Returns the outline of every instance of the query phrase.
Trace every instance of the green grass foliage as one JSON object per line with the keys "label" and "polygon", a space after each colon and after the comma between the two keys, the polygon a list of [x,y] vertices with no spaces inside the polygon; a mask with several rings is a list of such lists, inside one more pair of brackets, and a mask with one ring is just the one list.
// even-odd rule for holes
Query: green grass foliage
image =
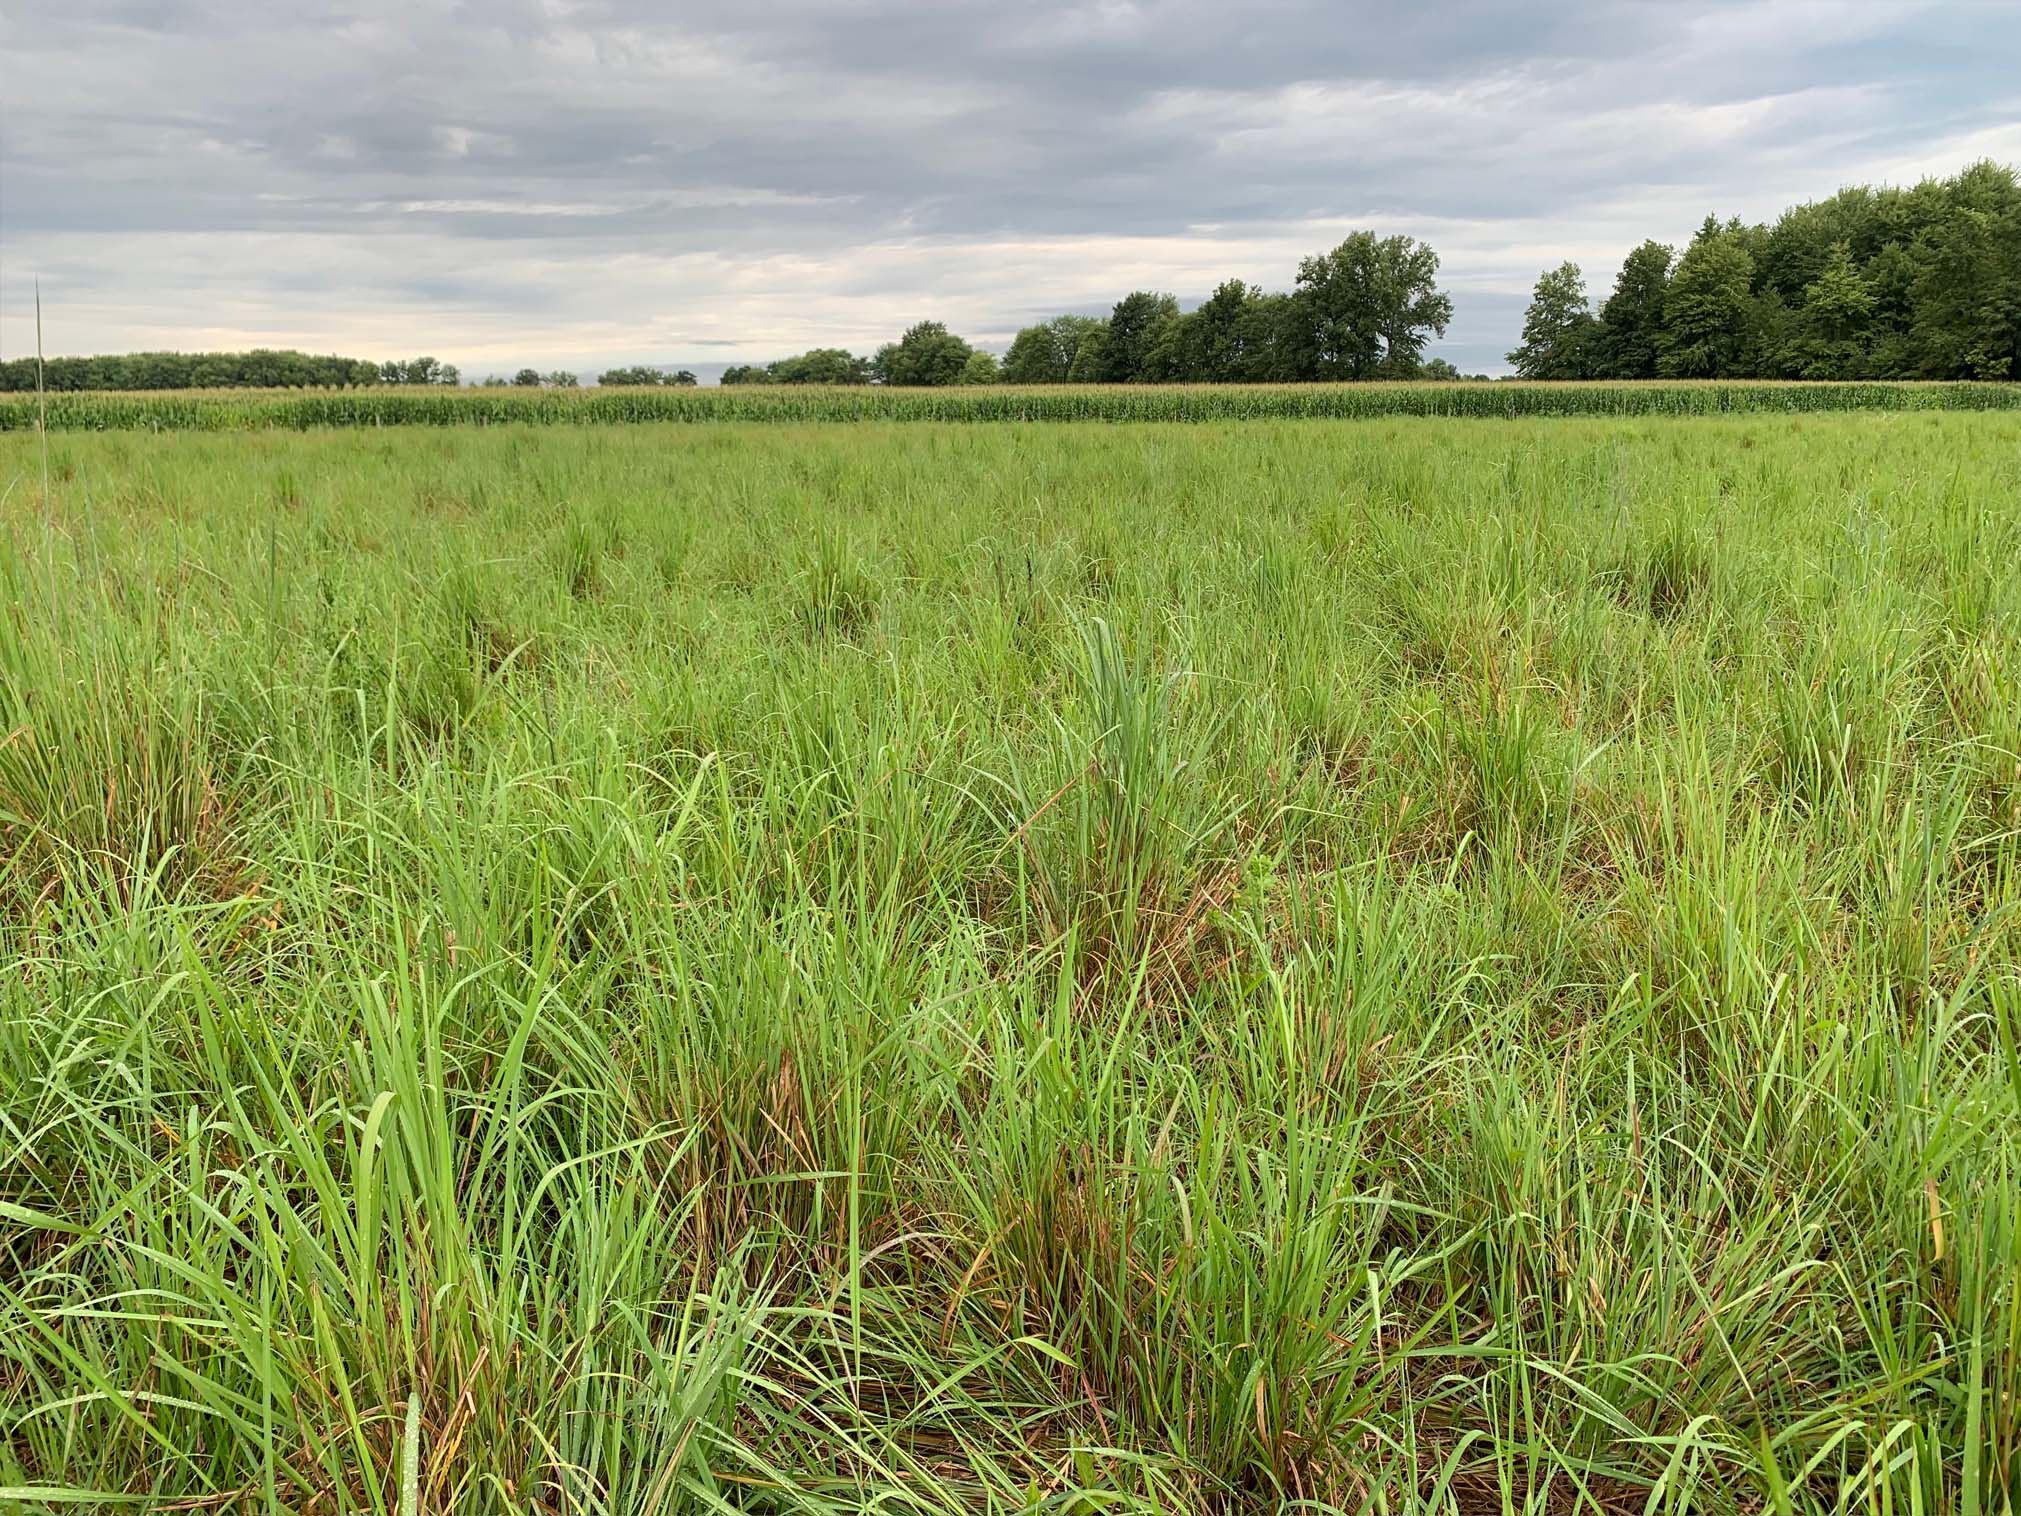
{"label": "green grass foliage", "polygon": [[[1925,414],[1448,423],[480,429],[48,437],[0,447],[0,1507],[311,1513],[526,1512],[2008,1512],[2021,1461],[2021,417]],[[1555,389],[915,395],[534,397],[528,414],[798,414],[796,407],[1138,408],[1549,402]],[[492,396],[357,395],[286,405],[489,407]],[[1576,391],[1627,396],[1827,395],[1723,387]]]}

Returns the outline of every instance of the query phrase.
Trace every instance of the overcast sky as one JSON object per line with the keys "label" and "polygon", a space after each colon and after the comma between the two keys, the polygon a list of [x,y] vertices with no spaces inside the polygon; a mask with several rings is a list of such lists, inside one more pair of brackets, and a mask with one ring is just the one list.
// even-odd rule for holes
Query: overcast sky
{"label": "overcast sky", "polygon": [[1761,218],[1855,180],[1906,182],[1987,156],[2021,163],[2021,3],[1780,0],[1776,3],[1231,0],[1077,4],[1042,0],[583,0],[326,0],[26,0],[0,11],[0,357],[34,351],[32,280],[40,277],[49,352],[290,346],[376,358],[427,352],[481,373],[650,361],[708,368],[828,344],[867,350],[925,316],[999,350],[1020,324],[1065,310],[1099,311],[1136,286],[1172,291],[1190,305],[1228,275],[1288,288],[1298,258],[1364,226],[1422,237],[1438,250],[1457,316],[1438,352],[1467,369],[1500,370],[1537,271],[1569,255],[1603,291],[1625,251],[1646,235],[1681,241],[1708,211]]}

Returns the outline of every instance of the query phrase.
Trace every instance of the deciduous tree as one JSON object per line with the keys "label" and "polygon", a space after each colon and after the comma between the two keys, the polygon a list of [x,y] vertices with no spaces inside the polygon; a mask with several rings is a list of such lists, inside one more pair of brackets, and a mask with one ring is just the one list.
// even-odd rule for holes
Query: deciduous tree
{"label": "deciduous tree", "polygon": [[898,342],[881,347],[872,361],[872,374],[879,383],[895,386],[941,386],[959,383],[972,350],[966,341],[948,331],[944,324],[936,321],[920,321],[908,329]]}
{"label": "deciduous tree", "polygon": [[1003,381],[1018,384],[1067,383],[1084,344],[1104,338],[1108,324],[1101,318],[1068,314],[1023,328],[1016,334],[1002,363]]}
{"label": "deciduous tree", "polygon": [[1592,377],[1599,325],[1590,308],[1582,274],[1577,264],[1567,261],[1540,276],[1527,312],[1520,345],[1506,356],[1520,377],[1548,380],[1574,380]]}
{"label": "deciduous tree", "polygon": [[1599,312],[1601,331],[1595,335],[1599,350],[1597,372],[1613,378],[1646,379],[1657,376],[1665,308],[1674,253],[1671,247],[1648,239],[1627,255],[1610,295]]}
{"label": "deciduous tree", "polygon": [[1757,310],[1751,287],[1753,260],[1731,226],[1722,226],[1709,218],[1679,261],[1665,294],[1664,317],[1658,343],[1658,373],[1667,378],[1739,377],[1753,374],[1758,361]]}
{"label": "deciduous tree", "polygon": [[870,360],[838,348],[817,348],[796,356],[778,360],[767,366],[772,382],[783,384],[844,385],[870,383]]}
{"label": "deciduous tree", "polygon": [[1179,306],[1173,295],[1136,290],[1115,304],[1109,319],[1102,359],[1101,379],[1111,383],[1153,382],[1162,377],[1160,345],[1170,324],[1179,318]]}
{"label": "deciduous tree", "polygon": [[1299,266],[1294,297],[1301,377],[1332,379],[1409,378],[1416,373],[1431,335],[1444,335],[1452,314],[1452,300],[1436,287],[1439,258],[1428,245],[1406,236],[1379,238],[1371,231],[1356,232],[1329,252],[1304,259]]}
{"label": "deciduous tree", "polygon": [[1797,339],[1788,364],[1800,377],[1816,379],[1849,379],[1862,377],[1866,369],[1875,297],[1853,261],[1847,242],[1835,243],[1818,275],[1805,289]]}

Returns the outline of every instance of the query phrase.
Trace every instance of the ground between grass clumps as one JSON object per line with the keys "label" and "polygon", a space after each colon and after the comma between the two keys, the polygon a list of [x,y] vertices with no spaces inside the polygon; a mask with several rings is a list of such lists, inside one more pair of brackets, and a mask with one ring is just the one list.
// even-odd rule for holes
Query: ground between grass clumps
{"label": "ground between grass clumps", "polygon": [[221,1511],[1390,1511],[2005,1511],[2021,1473],[2021,417],[1885,415],[1571,421],[531,429],[49,437],[0,437],[0,941],[0,1500]]}

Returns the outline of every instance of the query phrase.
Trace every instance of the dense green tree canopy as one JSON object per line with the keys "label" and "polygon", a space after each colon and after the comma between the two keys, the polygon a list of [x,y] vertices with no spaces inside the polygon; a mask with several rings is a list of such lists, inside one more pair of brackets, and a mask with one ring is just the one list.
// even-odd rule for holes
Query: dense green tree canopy
{"label": "dense green tree canopy", "polygon": [[687,369],[671,370],[655,366],[642,365],[605,370],[597,380],[599,386],[629,386],[690,387],[697,384],[697,376]]}
{"label": "dense green tree canopy", "polygon": [[1630,252],[1599,315],[1601,329],[1595,338],[1600,357],[1595,373],[1624,378],[1655,378],[1658,370],[1659,344],[1671,269],[1675,256],[1671,247],[1649,239]]}
{"label": "dense green tree canopy", "polygon": [[1002,381],[1001,369],[998,359],[992,354],[979,349],[971,352],[963,367],[958,382],[964,385],[994,384]]}
{"label": "dense green tree canopy", "polygon": [[1926,378],[2021,378],[2021,185],[2013,168],[1982,161],[1947,179],[1930,179],[1909,188],[1853,186],[1825,200],[1790,208],[1771,226],[1708,218],[1681,258],[1652,240],[1631,251],[1598,315],[1590,377]]}
{"label": "dense green tree canopy", "polygon": [[1568,261],[1539,277],[1526,318],[1520,345],[1506,356],[1519,376],[1532,379],[1573,380],[1589,377],[1596,364],[1595,342],[1599,328],[1590,308],[1583,277],[1578,265]]}
{"label": "dense green tree canopy", "polygon": [[1064,382],[1071,359],[1063,350],[1056,328],[1056,321],[1069,318],[1062,317],[1053,322],[1042,322],[1020,329],[1007,350],[1002,365],[1003,376],[1009,382],[1023,384],[1052,384]]}
{"label": "dense green tree canopy", "polygon": [[1067,383],[1084,345],[1106,339],[1107,323],[1103,318],[1066,314],[1019,330],[1003,359],[1002,372],[1005,382],[1020,384]]}
{"label": "dense green tree canopy", "polygon": [[1301,378],[1330,379],[1412,378],[1417,374],[1429,336],[1443,335],[1452,316],[1452,300],[1435,286],[1439,260],[1430,246],[1404,236],[1381,238],[1368,231],[1353,233],[1333,250],[1301,261],[1292,307]]}
{"label": "dense green tree canopy", "polygon": [[1658,336],[1658,373],[1665,378],[1721,378],[1746,376],[1760,367],[1757,308],[1751,286],[1755,265],[1740,227],[1718,225],[1709,219],[1679,261],[1666,292],[1664,324]]}
{"label": "dense green tree canopy", "polygon": [[770,382],[785,384],[847,385],[870,383],[870,360],[840,348],[816,348],[796,356],[774,361],[766,367]]}
{"label": "dense green tree canopy", "polygon": [[1874,293],[1855,265],[1847,242],[1835,243],[1815,279],[1805,286],[1795,350],[1787,355],[1785,364],[1803,378],[1843,380],[1864,377],[1869,361],[1870,331],[1876,302]]}
{"label": "dense green tree canopy", "polygon": [[[431,359],[385,365],[337,356],[318,356],[290,350],[257,350],[237,353],[154,352],[119,355],[50,358],[41,364],[42,385],[49,391],[332,387],[412,382],[454,383],[456,371]],[[0,363],[0,391],[34,391],[37,387],[38,359],[28,357]],[[406,375],[425,372],[432,377],[410,380]]]}
{"label": "dense green tree canopy", "polygon": [[1104,320],[1087,332],[1075,350],[1066,375],[1066,381],[1072,383],[1087,383],[1104,382],[1108,368],[1107,351],[1110,338],[1108,323]]}
{"label": "dense green tree canopy", "polygon": [[920,321],[908,329],[899,341],[881,347],[872,360],[872,373],[879,383],[897,386],[939,386],[960,383],[973,349],[965,340],[949,332],[945,325],[936,321]]}
{"label": "dense green tree canopy", "polygon": [[1118,301],[1111,313],[1102,352],[1102,380],[1112,383],[1154,382],[1169,376],[1159,371],[1169,360],[1163,348],[1168,329],[1179,317],[1178,301],[1172,295],[1138,290]]}
{"label": "dense green tree canopy", "polygon": [[460,374],[454,365],[445,364],[432,357],[423,356],[415,359],[387,361],[380,366],[380,381],[390,385],[456,385],[460,383]]}
{"label": "dense green tree canopy", "polygon": [[1952,194],[1923,230],[1918,245],[1923,252],[1911,290],[1911,351],[1914,363],[1928,377],[2021,378],[2021,194],[2013,172],[1988,163],[1976,166],[1949,183]]}
{"label": "dense green tree canopy", "polygon": [[1160,366],[1194,382],[1254,382],[1287,377],[1282,343],[1286,325],[1283,296],[1272,296],[1238,278],[1224,281],[1205,302],[1167,327],[1167,355]]}

